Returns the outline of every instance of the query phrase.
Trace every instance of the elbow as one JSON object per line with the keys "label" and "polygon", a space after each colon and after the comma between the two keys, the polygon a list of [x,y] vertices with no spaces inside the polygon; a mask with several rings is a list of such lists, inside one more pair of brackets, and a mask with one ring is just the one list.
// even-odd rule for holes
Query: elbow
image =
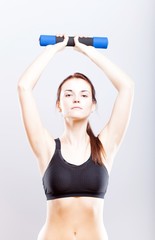
{"label": "elbow", "polygon": [[135,84],[133,80],[132,79],[128,79],[128,81],[123,85],[122,90],[129,92],[132,94],[133,93],[134,95]]}
{"label": "elbow", "polygon": [[17,89],[17,94],[19,98],[20,99],[24,92],[24,87],[19,83],[18,82]]}
{"label": "elbow", "polygon": [[122,95],[128,97],[126,96],[130,96],[131,99],[135,98],[134,97],[134,93],[135,85],[134,81],[131,80],[129,81],[119,88],[118,93]]}
{"label": "elbow", "polygon": [[135,83],[131,78],[129,81],[129,85],[130,85],[132,89],[134,89]]}
{"label": "elbow", "polygon": [[132,93],[134,93],[135,84],[133,80],[130,80],[128,84],[127,85],[128,92],[129,91]]}
{"label": "elbow", "polygon": [[32,92],[31,89],[27,88],[26,86],[20,83],[18,83],[17,88],[17,94],[19,98],[20,98],[29,92],[29,93]]}
{"label": "elbow", "polygon": [[17,85],[17,90],[19,93],[22,92],[30,90],[31,91],[32,90],[28,84],[24,81],[21,80],[23,79],[20,79]]}
{"label": "elbow", "polygon": [[135,86],[134,88],[134,82],[130,82],[130,84],[128,85],[124,91],[126,94],[127,95],[131,96],[132,99],[134,96],[134,90]]}
{"label": "elbow", "polygon": [[17,85],[17,90],[18,94],[19,94],[24,91],[25,87],[23,86],[24,85],[19,82]]}
{"label": "elbow", "polygon": [[17,85],[17,91],[19,92],[25,89],[25,88],[21,82],[19,81]]}
{"label": "elbow", "polygon": [[25,88],[24,84],[25,85],[22,77],[20,77],[19,81],[18,79],[17,87],[17,91],[20,91]]}
{"label": "elbow", "polygon": [[20,83],[19,81],[17,85],[17,91],[19,95],[20,91],[21,93],[22,87]]}
{"label": "elbow", "polygon": [[132,94],[133,93],[134,95],[135,84],[133,80],[131,80],[129,88]]}
{"label": "elbow", "polygon": [[135,84],[132,80],[124,91],[124,94],[125,92],[126,96],[130,96],[130,97],[133,102],[134,96],[134,94]]}

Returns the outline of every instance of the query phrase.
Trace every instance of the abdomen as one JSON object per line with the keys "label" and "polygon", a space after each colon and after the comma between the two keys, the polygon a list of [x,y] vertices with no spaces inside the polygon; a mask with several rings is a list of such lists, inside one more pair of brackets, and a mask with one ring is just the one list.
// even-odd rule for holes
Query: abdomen
{"label": "abdomen", "polygon": [[108,240],[107,234],[103,222],[103,199],[88,197],[72,197],[68,198],[57,199],[51,201],[47,201],[47,217],[46,222],[44,226],[40,232],[37,240]]}

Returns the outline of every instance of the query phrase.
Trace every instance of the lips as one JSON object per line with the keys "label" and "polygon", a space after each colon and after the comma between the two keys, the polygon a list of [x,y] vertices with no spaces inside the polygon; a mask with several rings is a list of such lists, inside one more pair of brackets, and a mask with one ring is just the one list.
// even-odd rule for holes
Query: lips
{"label": "lips", "polygon": [[82,109],[82,108],[78,106],[75,106],[70,109]]}

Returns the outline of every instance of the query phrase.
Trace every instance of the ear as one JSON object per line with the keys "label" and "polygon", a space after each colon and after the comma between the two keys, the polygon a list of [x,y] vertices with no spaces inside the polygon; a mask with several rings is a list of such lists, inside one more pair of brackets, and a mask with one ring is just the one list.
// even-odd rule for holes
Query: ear
{"label": "ear", "polygon": [[62,110],[60,106],[60,102],[58,101],[56,104],[58,111],[61,112]]}
{"label": "ear", "polygon": [[93,113],[96,109],[96,104],[97,103],[93,102],[92,107],[92,111]]}

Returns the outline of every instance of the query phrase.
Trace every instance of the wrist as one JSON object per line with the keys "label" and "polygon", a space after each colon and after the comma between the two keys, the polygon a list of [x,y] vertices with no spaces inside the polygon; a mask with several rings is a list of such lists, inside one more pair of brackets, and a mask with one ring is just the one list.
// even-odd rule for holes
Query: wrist
{"label": "wrist", "polygon": [[85,46],[84,51],[84,53],[87,57],[91,58],[93,56],[97,53],[97,50],[92,46]]}

